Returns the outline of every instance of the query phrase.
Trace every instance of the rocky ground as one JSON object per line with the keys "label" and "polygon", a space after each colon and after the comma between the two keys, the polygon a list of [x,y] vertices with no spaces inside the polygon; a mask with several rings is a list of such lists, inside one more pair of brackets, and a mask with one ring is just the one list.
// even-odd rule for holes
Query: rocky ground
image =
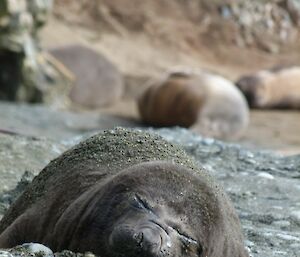
{"label": "rocky ground", "polygon": [[[232,80],[236,80],[239,76],[278,64],[300,64],[299,27],[299,7],[296,0],[249,1],[235,0],[231,1],[207,0],[198,1],[162,0],[158,1],[120,0],[56,0],[54,14],[41,35],[41,43],[46,48],[71,43],[81,43],[93,48],[103,54],[117,66],[124,76],[127,90],[121,100],[109,107],[91,112],[75,109],[62,111],[43,106],[35,106],[0,103],[0,217],[32,178],[52,159],[79,141],[98,131],[119,126],[143,128],[135,105],[135,99],[143,89],[144,82],[171,67],[181,65],[212,70]],[[251,111],[251,119],[249,127],[243,137],[233,144],[208,139],[179,128],[152,130],[169,140],[180,145],[189,153],[194,156],[199,164],[205,166],[224,187],[233,201],[241,219],[244,230],[246,244],[252,256],[259,257],[273,257],[277,256],[300,257],[300,155],[292,155],[300,152],[300,113],[285,111]],[[0,251],[0,256],[29,256],[28,249],[17,248],[10,251]],[[55,256],[76,256],[72,253],[65,252]],[[91,253],[86,253],[84,257],[93,257]],[[53,256],[49,252],[43,256]],[[266,148],[273,151],[261,151]]]}
{"label": "rocky ground", "polygon": [[[300,257],[300,189],[299,185],[300,173],[300,155],[283,157],[270,152],[254,151],[240,146],[198,136],[184,129],[175,128],[173,129],[165,129],[151,130],[150,133],[157,133],[166,139],[183,147],[190,155],[194,156],[198,164],[205,167],[223,186],[234,203],[242,222],[245,236],[245,242],[252,256],[276,257],[274,256]],[[1,181],[0,212],[3,216],[6,209],[17,195],[22,191],[32,176],[27,172],[17,189],[12,191],[6,190],[13,189],[24,172],[29,171],[35,174],[50,160],[57,156],[63,151],[87,136],[68,137],[68,141],[40,139],[15,135],[1,135],[1,144],[0,149],[5,149],[0,156],[1,170]],[[30,159],[30,162],[24,161]]]}

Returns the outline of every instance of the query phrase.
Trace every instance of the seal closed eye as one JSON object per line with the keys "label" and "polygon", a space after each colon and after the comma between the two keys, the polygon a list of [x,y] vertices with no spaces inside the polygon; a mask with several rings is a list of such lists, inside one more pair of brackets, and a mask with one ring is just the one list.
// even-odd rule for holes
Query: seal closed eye
{"label": "seal closed eye", "polygon": [[95,136],[70,149],[45,167],[7,212],[0,223],[0,248],[6,248],[27,242],[40,242],[56,251],[67,249],[77,252],[91,251],[97,255],[108,257],[247,257],[243,244],[243,239],[238,218],[229,200],[221,188],[214,182],[210,176],[179,148],[157,136],[134,130],[116,129]]}
{"label": "seal closed eye", "polygon": [[137,194],[136,196],[135,194],[134,201],[133,205],[137,208],[145,210],[151,212],[153,212],[151,208],[146,201],[141,199]]}

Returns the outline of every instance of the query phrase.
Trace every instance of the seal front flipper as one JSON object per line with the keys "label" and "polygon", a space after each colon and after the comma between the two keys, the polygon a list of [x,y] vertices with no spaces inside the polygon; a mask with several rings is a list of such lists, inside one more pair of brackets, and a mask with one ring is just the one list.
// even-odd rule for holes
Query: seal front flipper
{"label": "seal front flipper", "polygon": [[29,242],[28,240],[24,240],[25,236],[24,235],[24,231],[26,234],[26,222],[24,222],[24,214],[23,214],[12,224],[3,231],[0,235],[0,249],[2,248],[6,249],[7,248],[11,248],[18,245]]}

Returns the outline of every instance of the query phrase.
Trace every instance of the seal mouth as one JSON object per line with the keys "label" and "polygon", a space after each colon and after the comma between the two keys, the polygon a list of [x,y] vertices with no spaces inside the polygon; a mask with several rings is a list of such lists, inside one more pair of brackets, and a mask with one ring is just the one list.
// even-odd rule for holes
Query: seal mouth
{"label": "seal mouth", "polygon": [[241,91],[244,95],[250,107],[256,107],[256,101],[257,95],[256,91],[260,81],[259,78],[258,78],[254,76],[245,76],[238,81],[237,80],[236,85]]}
{"label": "seal mouth", "polygon": [[150,220],[148,221],[154,224],[164,231],[168,236],[169,234],[166,228],[156,221],[154,220]]}
{"label": "seal mouth", "polygon": [[[156,245],[159,251],[160,252],[162,253],[165,246],[170,247],[171,247],[171,241],[168,230],[162,225],[156,221],[154,220],[149,220],[150,224],[146,225],[146,227],[151,227],[150,229],[154,229],[152,227],[151,225],[153,224],[158,228],[160,233],[159,234],[159,239],[160,239],[158,244]],[[143,230],[143,225],[142,228]]]}

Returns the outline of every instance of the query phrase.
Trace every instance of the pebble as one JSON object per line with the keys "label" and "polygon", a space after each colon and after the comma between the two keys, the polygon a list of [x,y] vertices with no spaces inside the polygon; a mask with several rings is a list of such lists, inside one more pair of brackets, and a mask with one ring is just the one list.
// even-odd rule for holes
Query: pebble
{"label": "pebble", "polygon": [[285,228],[290,226],[291,225],[289,221],[284,220],[281,220],[273,222],[273,226],[274,225],[281,228]]}
{"label": "pebble", "polygon": [[37,254],[40,256],[41,252],[43,255],[43,257],[54,257],[52,250],[45,246],[41,244],[37,243],[26,243],[20,246],[26,249],[32,253]]}
{"label": "pebble", "polygon": [[283,207],[281,206],[272,206],[273,209],[278,210],[283,210]]}
{"label": "pebble", "polygon": [[290,245],[290,247],[296,249],[300,249],[300,243],[294,243]]}
{"label": "pebble", "polygon": [[83,257],[95,257],[95,255],[94,254],[90,252],[86,252]]}
{"label": "pebble", "polygon": [[278,232],[277,237],[278,237],[285,240],[290,241],[295,241],[300,242],[300,238],[286,234],[279,234]]}
{"label": "pebble", "polygon": [[299,222],[300,222],[300,210],[296,210],[298,211],[292,211],[290,215],[291,217],[295,219]]}
{"label": "pebble", "polygon": [[255,245],[252,241],[249,240],[245,240],[245,245],[251,248],[252,247]]}
{"label": "pebble", "polygon": [[0,257],[12,257],[14,256],[7,251],[1,250],[0,250]]}
{"label": "pebble", "polygon": [[268,179],[273,180],[274,178],[274,176],[266,172],[260,172],[257,176]]}

